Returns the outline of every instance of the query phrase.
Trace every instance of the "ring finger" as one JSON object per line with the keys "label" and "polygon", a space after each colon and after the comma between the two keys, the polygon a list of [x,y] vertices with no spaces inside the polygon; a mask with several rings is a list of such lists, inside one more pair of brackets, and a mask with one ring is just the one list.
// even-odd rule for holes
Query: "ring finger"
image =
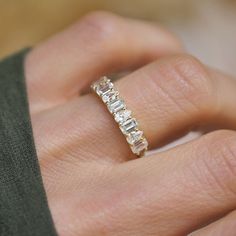
{"label": "ring finger", "polygon": [[[206,67],[197,60],[190,56],[186,55],[178,55],[165,58],[152,63],[116,82],[116,86],[124,99],[138,121],[150,144],[150,149],[178,134],[182,134],[194,125],[211,122],[226,127],[235,128],[236,112],[234,111],[236,83],[234,79]],[[57,147],[67,139],[68,146],[63,145],[73,157],[89,159],[94,158],[102,160],[123,161],[132,158],[130,150],[124,138],[113,119],[99,99],[92,94],[88,94],[80,98],[75,98],[68,103],[38,117],[38,122],[44,125],[37,129],[36,142],[41,142],[38,146],[50,148],[49,145],[53,145],[52,150],[55,146],[55,143],[48,144],[40,133],[49,128],[53,129],[53,132],[47,132],[50,140],[57,140]],[[53,124],[48,124],[45,120],[53,120]],[[48,119],[48,116],[53,116],[53,119]],[[55,129],[55,127],[64,127],[61,129]],[[59,141],[57,137],[62,137]]]}

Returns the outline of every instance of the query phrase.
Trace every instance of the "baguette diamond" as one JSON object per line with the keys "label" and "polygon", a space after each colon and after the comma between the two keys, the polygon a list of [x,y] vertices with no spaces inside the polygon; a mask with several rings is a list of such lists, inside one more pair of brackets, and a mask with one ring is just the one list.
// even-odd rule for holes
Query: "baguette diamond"
{"label": "baguette diamond", "polygon": [[114,114],[117,112],[118,112],[125,108],[125,106],[124,102],[120,99],[116,99],[114,100],[109,103],[108,104],[108,108],[111,113]]}
{"label": "baguette diamond", "polygon": [[137,121],[133,118],[131,119],[130,119],[125,122],[121,124],[121,130],[124,134],[129,135],[129,134],[137,129]]}
{"label": "baguette diamond", "polygon": [[145,139],[140,139],[136,141],[135,142],[131,147],[132,152],[138,155],[144,150],[146,150],[148,146],[147,140]]}
{"label": "baguette diamond", "polygon": [[100,80],[91,85],[91,87],[97,94],[107,106],[108,109],[113,116],[115,120],[118,124],[122,132],[125,136],[127,141],[130,146],[132,152],[138,156],[143,156],[148,147],[148,143],[142,131],[138,129],[138,124],[135,118],[132,117],[131,111],[127,109],[125,103],[120,97],[118,92],[115,88],[111,80],[106,77],[102,77]]}

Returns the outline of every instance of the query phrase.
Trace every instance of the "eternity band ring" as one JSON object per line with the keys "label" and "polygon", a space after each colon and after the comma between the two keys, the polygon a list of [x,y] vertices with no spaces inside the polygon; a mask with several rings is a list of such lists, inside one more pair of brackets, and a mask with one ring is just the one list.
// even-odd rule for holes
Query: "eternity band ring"
{"label": "eternity band ring", "polygon": [[121,131],[124,135],[130,147],[132,152],[136,155],[140,157],[144,156],[147,150],[148,146],[148,142],[143,133],[138,127],[138,123],[136,119],[132,117],[132,114],[130,110],[128,110],[123,100],[120,96],[119,93],[110,79],[105,76],[99,80],[92,84],[91,87],[96,94],[100,97],[103,102],[107,107],[109,111],[113,116],[119,127]]}

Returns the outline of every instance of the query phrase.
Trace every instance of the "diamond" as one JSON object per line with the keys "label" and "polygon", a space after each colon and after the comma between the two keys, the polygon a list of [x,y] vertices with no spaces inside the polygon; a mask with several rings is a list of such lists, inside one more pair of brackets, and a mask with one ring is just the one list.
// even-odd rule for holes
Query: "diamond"
{"label": "diamond", "polygon": [[116,122],[121,123],[119,124],[123,123],[129,119],[131,115],[131,111],[129,110],[123,110],[119,111],[119,112],[115,114],[115,118]]}
{"label": "diamond", "polygon": [[127,142],[132,145],[136,142],[140,140],[140,138],[141,140],[143,136],[143,132],[139,130],[137,131],[132,132],[128,135],[127,140]]}
{"label": "diamond", "polygon": [[108,83],[105,81],[107,80],[100,80],[96,81],[95,83],[93,83],[91,87],[93,88],[91,89],[94,89],[97,93],[98,87],[102,84]]}
{"label": "diamond", "polygon": [[97,90],[97,86],[98,86],[97,82],[93,84],[92,83],[91,88],[96,91]]}
{"label": "diamond", "polygon": [[96,83],[100,84],[111,83],[112,83],[110,79],[108,77],[104,76],[100,78]]}
{"label": "diamond", "polygon": [[134,143],[131,147],[132,152],[138,155],[140,155],[140,153],[146,150],[148,146],[148,143],[146,139],[141,139],[139,140],[134,142]]}
{"label": "diamond", "polygon": [[96,88],[96,91],[98,95],[103,96],[109,92],[110,92],[113,87],[113,84],[111,82],[107,81],[103,81],[99,83]]}
{"label": "diamond", "polygon": [[125,108],[125,106],[124,101],[119,99],[116,99],[114,100],[109,103],[108,104],[108,108],[110,112],[114,114],[115,113],[120,111],[121,110]]}
{"label": "diamond", "polygon": [[115,120],[119,125],[120,130],[124,135],[133,153],[139,156],[143,156],[148,149],[148,141],[144,136],[143,131],[139,130],[137,121],[133,118],[130,110],[127,110],[126,106],[124,102],[119,95],[119,93],[110,79],[106,77],[102,77],[99,81],[95,82],[91,87],[93,89],[106,105],[108,109],[113,116]]}
{"label": "diamond", "polygon": [[107,102],[115,100],[118,95],[118,92],[112,89],[112,90],[104,94],[103,93],[102,99],[104,103],[108,103]]}
{"label": "diamond", "polygon": [[122,124],[120,128],[123,133],[127,135],[132,132],[135,131],[136,127],[137,129],[137,122],[134,118],[130,118],[132,119],[129,119],[125,122]]}

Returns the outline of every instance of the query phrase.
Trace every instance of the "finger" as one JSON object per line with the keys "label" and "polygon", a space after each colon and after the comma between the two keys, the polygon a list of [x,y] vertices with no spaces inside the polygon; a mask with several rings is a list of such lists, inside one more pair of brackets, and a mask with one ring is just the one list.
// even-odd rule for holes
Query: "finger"
{"label": "finger", "polygon": [[118,91],[123,95],[128,107],[133,111],[134,117],[136,117],[145,133],[149,142],[151,148],[159,146],[197,126],[208,124],[215,125],[220,125],[225,128],[236,128],[235,119],[236,121],[236,113],[233,108],[236,101],[236,97],[235,93],[236,87],[236,80],[204,65],[194,57],[187,55],[179,55],[175,56],[169,56],[153,63],[117,82]]}
{"label": "finger", "polygon": [[[116,83],[117,88],[133,115],[138,121],[140,126],[148,140],[150,148],[154,148],[172,138],[184,133],[194,126],[207,123],[217,123],[228,128],[236,128],[236,112],[234,108],[236,101],[236,81],[229,77],[218,72],[208,69],[193,57],[186,55],[173,56],[160,60],[145,67],[127,76]],[[108,159],[123,161],[132,158],[130,150],[123,136],[114,120],[100,100],[92,94],[77,98],[47,114],[36,117],[41,125],[35,128],[36,136],[36,142],[38,142],[38,146],[51,148],[47,140],[58,140],[58,147],[69,140],[72,142],[68,146],[71,153],[79,158],[82,153],[89,153],[97,158]],[[50,127],[55,127],[53,132],[46,132]],[[57,137],[62,137],[60,143]],[[48,135],[47,139],[43,134]],[[49,118],[53,115],[53,119]],[[53,123],[49,123],[51,119]]]}
{"label": "finger", "polygon": [[[82,162],[76,165],[66,159],[60,163],[56,163],[51,167],[52,171],[46,170],[49,166],[43,168],[48,190],[53,192],[54,196],[69,196],[69,202],[67,197],[61,197],[62,202],[68,207],[61,207],[57,204],[52,204],[56,201],[51,201],[53,216],[59,232],[74,232],[74,234],[89,235],[98,234],[131,236],[154,235],[163,236],[186,235],[235,209],[236,205],[236,133],[231,131],[217,131],[192,142],[153,156],[123,163],[109,168]],[[83,194],[82,188],[89,190],[89,197]],[[89,175],[90,182],[87,174],[95,171],[97,175]],[[57,178],[51,174],[57,172]],[[86,217],[89,211],[90,218]],[[59,218],[62,213],[65,217]],[[47,185],[51,181],[51,187]],[[76,214],[77,217],[69,217]]]}
{"label": "finger", "polygon": [[117,230],[122,229],[125,235],[157,235],[161,236],[176,235],[185,235],[222,216],[236,208],[236,134],[232,131],[218,131],[207,135],[195,141],[178,147],[161,154],[155,155],[149,158],[143,158],[118,165],[112,172],[113,176],[117,176],[117,185],[113,185],[112,192],[113,196],[119,196],[116,203],[115,209],[106,219],[110,218],[109,225],[113,225],[112,231],[117,232]]}
{"label": "finger", "polygon": [[30,106],[32,111],[39,111],[63,102],[81,92],[92,80],[104,74],[131,67],[141,65],[159,56],[174,52],[181,50],[180,43],[169,33],[159,27],[139,21],[124,18],[108,13],[92,13],[83,18],[80,22],[37,47],[28,55],[26,62],[26,74],[30,100],[34,107]]}
{"label": "finger", "polygon": [[236,212],[234,211],[217,221],[198,231],[193,233],[190,235],[188,236],[235,236],[236,228]]}

